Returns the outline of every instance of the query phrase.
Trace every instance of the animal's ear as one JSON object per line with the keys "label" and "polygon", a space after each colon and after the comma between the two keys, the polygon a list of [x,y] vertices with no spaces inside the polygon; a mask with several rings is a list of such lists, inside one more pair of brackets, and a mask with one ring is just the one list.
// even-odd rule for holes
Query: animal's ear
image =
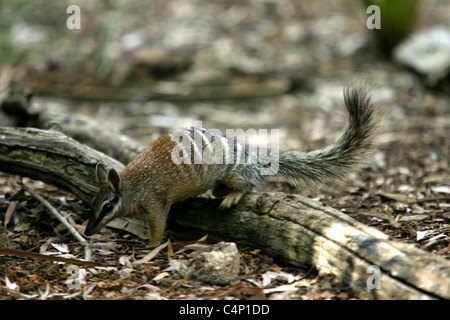
{"label": "animal's ear", "polygon": [[116,195],[121,195],[122,191],[121,186],[121,180],[116,170],[114,169],[110,169],[107,173],[107,180],[110,186],[114,193],[118,194]]}
{"label": "animal's ear", "polygon": [[100,162],[96,164],[96,176],[99,183],[103,184],[107,183],[107,172],[106,170]]}

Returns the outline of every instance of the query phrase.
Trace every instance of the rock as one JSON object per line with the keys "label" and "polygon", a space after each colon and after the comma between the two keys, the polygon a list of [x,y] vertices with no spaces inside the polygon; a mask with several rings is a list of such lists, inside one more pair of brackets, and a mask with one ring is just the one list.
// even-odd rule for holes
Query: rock
{"label": "rock", "polygon": [[172,268],[182,277],[203,282],[205,283],[219,285],[226,285],[237,281],[240,269],[240,257],[237,247],[235,243],[220,242],[220,243],[213,245],[209,251],[205,252],[194,252],[192,259],[186,261],[174,260],[171,261]]}
{"label": "rock", "polygon": [[436,26],[422,30],[413,34],[395,48],[393,52],[394,59],[399,63],[410,67],[425,77],[426,83],[431,86],[435,85],[449,73],[450,69],[450,29],[445,26]]}

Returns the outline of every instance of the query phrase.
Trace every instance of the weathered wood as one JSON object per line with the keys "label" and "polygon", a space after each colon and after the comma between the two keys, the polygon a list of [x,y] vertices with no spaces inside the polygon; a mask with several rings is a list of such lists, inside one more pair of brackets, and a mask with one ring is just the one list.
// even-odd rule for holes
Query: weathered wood
{"label": "weathered wood", "polygon": [[[229,240],[263,249],[266,253],[291,264],[301,267],[314,266],[318,269],[335,274],[340,279],[350,284],[357,293],[375,298],[388,299],[430,299],[437,298],[450,299],[450,262],[440,257],[391,240],[381,232],[360,223],[340,212],[303,197],[281,193],[251,193],[244,197],[236,207],[223,212],[218,209],[219,199],[197,198],[174,206],[169,216],[169,231],[175,232],[177,239],[190,232],[207,233],[213,238]],[[73,140],[58,132],[33,129],[0,128],[0,170],[12,173],[30,176],[59,186],[77,195],[84,200],[88,200],[98,188],[93,172],[96,161],[102,161],[106,166],[121,170],[122,164]],[[370,265],[380,269],[380,289],[368,289],[367,282],[373,274],[367,272]]]}
{"label": "weathered wood", "polygon": [[89,203],[99,186],[95,179],[95,165],[99,160],[108,167],[113,167],[119,170],[123,169],[123,164],[107,156],[68,137],[64,134],[56,131],[27,128],[0,127],[0,171],[30,177],[62,188],[74,194],[84,201]]}
{"label": "weathered wood", "polygon": [[[243,198],[235,209],[221,212],[217,208],[219,201],[201,199],[174,206],[169,216],[169,224],[172,230],[183,232],[190,230],[201,231],[200,234],[208,233],[209,239],[219,239],[232,241],[264,249],[267,254],[299,267],[313,266],[322,271],[333,273],[341,280],[349,284],[357,292],[377,299],[415,299],[450,298],[450,263],[442,258],[407,245],[390,240],[388,236],[375,229],[360,223],[340,212],[298,195],[287,195],[283,193],[251,193]],[[371,275],[369,266],[374,266],[380,269],[380,289],[369,290],[367,283]]]}
{"label": "weathered wood", "polygon": [[33,121],[33,126],[43,129],[54,128],[79,142],[103,153],[125,164],[131,161],[136,155],[144,150],[145,146],[131,138],[120,133],[116,128],[114,124],[103,123],[91,117],[81,114],[72,114],[69,116],[61,114],[49,112],[42,110],[37,119]]}

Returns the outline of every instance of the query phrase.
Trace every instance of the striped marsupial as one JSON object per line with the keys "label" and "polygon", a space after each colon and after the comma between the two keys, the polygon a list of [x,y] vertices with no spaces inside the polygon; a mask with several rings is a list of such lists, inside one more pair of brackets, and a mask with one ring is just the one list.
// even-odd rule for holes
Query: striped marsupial
{"label": "striped marsupial", "polygon": [[[308,152],[293,150],[276,150],[276,157],[273,150],[264,157],[249,151],[237,140],[225,137],[215,131],[198,128],[179,130],[160,136],[144,151],[138,155],[119,173],[113,169],[107,170],[99,163],[96,169],[97,179],[102,185],[92,203],[92,214],[84,234],[91,235],[96,233],[109,222],[118,217],[143,217],[147,220],[150,245],[155,246],[160,242],[165,228],[168,213],[172,204],[198,195],[212,188],[213,196],[224,197],[220,207],[228,208],[236,204],[244,194],[274,179],[287,182],[297,187],[310,188],[325,186],[333,186],[346,180],[351,172],[355,172],[364,166],[369,154],[374,148],[378,122],[377,107],[364,87],[357,86],[344,89],[344,101],[349,115],[346,129],[335,143],[322,149]],[[276,169],[271,176],[262,172],[274,166],[273,159],[276,159]]]}

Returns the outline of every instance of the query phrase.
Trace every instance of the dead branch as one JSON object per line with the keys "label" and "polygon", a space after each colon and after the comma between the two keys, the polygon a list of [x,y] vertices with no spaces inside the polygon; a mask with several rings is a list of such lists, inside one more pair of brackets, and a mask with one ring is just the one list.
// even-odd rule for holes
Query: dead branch
{"label": "dead branch", "polygon": [[0,254],[4,254],[29,258],[37,260],[61,262],[89,267],[93,267],[98,266],[105,267],[107,266],[104,262],[87,261],[70,258],[67,258],[42,254],[34,252],[2,247],[0,245]]}
{"label": "dead branch", "polygon": [[120,133],[117,129],[115,125],[106,125],[91,117],[81,114],[73,114],[69,116],[62,114],[53,113],[45,111],[41,111],[38,118],[33,121],[33,126],[43,129],[54,128],[84,145],[88,146],[95,150],[99,151],[125,164],[129,162],[139,153],[145,148],[142,144],[127,136]]}
{"label": "dead branch", "polygon": [[100,186],[94,179],[96,162],[100,161],[108,167],[122,170],[124,166],[119,162],[107,156],[68,137],[64,134],[56,131],[27,128],[0,127],[0,171],[25,176],[57,186],[72,193],[89,204],[93,196]]}
{"label": "dead branch", "polygon": [[51,205],[48,201],[38,194],[32,189],[20,182],[21,187],[45,206],[51,215],[52,215],[63,224],[74,237],[76,239],[82,244],[85,250],[85,260],[90,261],[92,256],[92,252],[91,248],[88,243],[70,223]]}
{"label": "dead branch", "polygon": [[[450,263],[437,256],[391,240],[384,234],[357,221],[338,211],[303,197],[278,193],[267,194],[251,193],[242,199],[234,209],[223,212],[218,210],[219,199],[198,198],[174,206],[169,216],[170,229],[179,238],[191,232],[204,234],[208,233],[212,239],[229,240],[263,249],[266,253],[291,264],[301,267],[307,267],[312,265],[321,270],[335,274],[338,278],[350,284],[355,291],[375,298],[388,299],[417,299],[450,298]],[[0,128],[0,167],[2,171],[30,176],[58,186],[75,194],[84,200],[90,199],[99,186],[94,177],[95,162],[101,161],[110,167],[120,170],[124,167],[116,161],[57,132],[32,129]],[[368,282],[371,278],[373,269],[379,270],[379,289],[369,289]]]}
{"label": "dead branch", "polygon": [[[177,235],[194,231],[200,234],[208,233],[209,239],[235,241],[252,247],[263,248],[267,254],[299,267],[312,265],[321,271],[333,273],[342,281],[350,284],[355,291],[378,299],[417,299],[450,298],[450,263],[442,258],[405,244],[390,240],[388,236],[377,230],[367,226],[334,209],[324,206],[317,202],[298,195],[289,195],[282,193],[251,193],[243,198],[236,208],[223,212],[217,209],[220,199],[215,200],[200,198],[173,207],[169,216],[170,229]],[[369,289],[367,284],[372,274],[370,266],[380,269],[380,289]]]}

